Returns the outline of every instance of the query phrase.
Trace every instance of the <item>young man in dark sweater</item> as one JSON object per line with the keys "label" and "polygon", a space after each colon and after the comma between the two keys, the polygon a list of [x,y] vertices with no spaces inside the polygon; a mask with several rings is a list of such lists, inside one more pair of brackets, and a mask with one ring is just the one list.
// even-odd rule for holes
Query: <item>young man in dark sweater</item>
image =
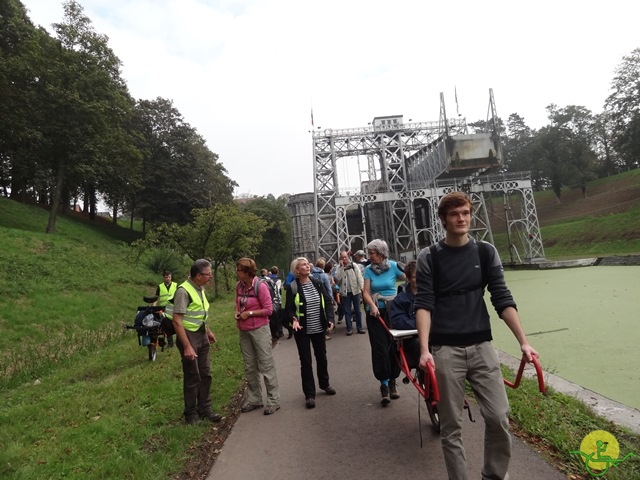
{"label": "young man in dark sweater", "polygon": [[441,441],[449,480],[467,480],[466,458],[461,435],[465,386],[465,379],[471,384],[485,422],[484,466],[481,479],[509,479],[508,470],[511,454],[511,440],[508,421],[509,407],[497,354],[491,343],[492,338],[489,315],[483,296],[485,285],[489,290],[493,307],[513,333],[528,361],[538,354],[529,344],[521,324],[513,298],[505,283],[502,265],[496,250],[490,243],[478,242],[469,236],[473,205],[468,196],[460,191],[444,195],[439,203],[438,214],[446,233],[445,238],[432,247],[424,249],[417,258],[417,292],[415,302],[416,319],[421,349],[420,366],[424,369],[429,361],[434,365],[441,398],[438,407],[441,424]]}

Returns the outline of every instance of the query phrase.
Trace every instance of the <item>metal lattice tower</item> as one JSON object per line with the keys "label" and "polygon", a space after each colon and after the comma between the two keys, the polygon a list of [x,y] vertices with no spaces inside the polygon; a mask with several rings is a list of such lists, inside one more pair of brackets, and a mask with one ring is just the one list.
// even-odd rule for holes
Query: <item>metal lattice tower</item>
{"label": "metal lattice tower", "polygon": [[[341,249],[364,248],[372,238],[385,238],[395,259],[405,260],[416,255],[420,249],[436,241],[444,235],[437,213],[438,200],[449,191],[464,190],[470,195],[475,206],[472,233],[479,239],[493,241],[484,194],[503,192],[506,201],[516,192],[522,195],[521,210],[510,208],[509,234],[522,240],[525,258],[530,262],[544,258],[530,180],[523,175],[507,180],[503,174],[498,180],[486,174],[503,164],[493,94],[490,90],[490,108],[486,132],[468,134],[465,119],[447,119],[443,95],[441,94],[440,120],[436,122],[404,123],[401,116],[376,118],[371,126],[365,128],[313,131],[315,236],[316,255],[335,260]],[[368,179],[361,183],[359,192],[342,194],[338,183],[337,162],[341,157],[367,157]],[[355,226],[350,218],[360,219]]]}

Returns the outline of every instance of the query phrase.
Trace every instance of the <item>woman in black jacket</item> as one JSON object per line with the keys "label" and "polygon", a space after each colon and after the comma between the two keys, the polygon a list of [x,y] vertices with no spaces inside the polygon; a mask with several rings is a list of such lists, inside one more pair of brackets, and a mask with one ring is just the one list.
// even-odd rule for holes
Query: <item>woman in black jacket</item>
{"label": "woman in black jacket", "polygon": [[295,259],[291,264],[291,271],[295,275],[295,279],[286,289],[285,322],[292,325],[301,365],[301,371],[302,387],[307,408],[314,408],[316,389],[314,380],[311,353],[311,345],[316,359],[318,383],[320,388],[328,395],[335,395],[336,390],[330,386],[327,361],[325,337],[325,332],[333,326],[334,316],[332,298],[322,283],[310,276],[311,266],[306,258],[301,257]]}

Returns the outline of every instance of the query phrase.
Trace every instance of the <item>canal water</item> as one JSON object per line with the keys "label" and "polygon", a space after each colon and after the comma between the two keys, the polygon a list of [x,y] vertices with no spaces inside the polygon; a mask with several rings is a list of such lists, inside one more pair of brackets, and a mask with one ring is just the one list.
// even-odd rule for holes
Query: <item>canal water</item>
{"label": "canal water", "polygon": [[[518,305],[518,310],[530,343],[540,354],[540,360],[544,370],[633,408],[640,409],[640,266],[594,266],[547,270],[505,270],[507,283]],[[496,348],[519,358],[520,354],[519,345],[505,324],[497,316],[488,303],[492,319],[492,331]]]}

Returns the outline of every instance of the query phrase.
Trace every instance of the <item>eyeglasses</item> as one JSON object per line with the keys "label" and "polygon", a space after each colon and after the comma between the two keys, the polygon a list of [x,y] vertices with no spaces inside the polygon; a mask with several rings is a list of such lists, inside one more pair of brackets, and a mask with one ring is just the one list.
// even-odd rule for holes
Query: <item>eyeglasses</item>
{"label": "eyeglasses", "polygon": [[200,272],[199,271],[200,275],[205,276],[209,276],[210,278],[213,274],[211,272],[207,273]]}

